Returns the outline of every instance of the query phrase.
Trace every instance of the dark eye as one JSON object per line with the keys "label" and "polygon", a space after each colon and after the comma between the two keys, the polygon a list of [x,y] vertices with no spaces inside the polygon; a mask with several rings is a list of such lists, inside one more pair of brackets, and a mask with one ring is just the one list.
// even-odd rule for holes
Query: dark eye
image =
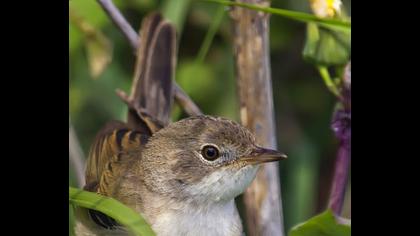
{"label": "dark eye", "polygon": [[218,158],[219,156],[219,152],[217,148],[211,145],[207,145],[203,147],[202,152],[202,156],[206,159],[212,161]]}

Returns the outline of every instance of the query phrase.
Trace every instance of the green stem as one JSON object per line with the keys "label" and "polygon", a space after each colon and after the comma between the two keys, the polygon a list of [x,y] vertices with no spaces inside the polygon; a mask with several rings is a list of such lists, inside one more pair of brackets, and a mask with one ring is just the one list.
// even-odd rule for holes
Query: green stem
{"label": "green stem", "polygon": [[208,52],[211,45],[213,39],[223,19],[225,10],[224,11],[225,6],[221,4],[217,10],[214,19],[211,24],[208,31],[207,32],[196,59],[197,64],[198,63],[202,63],[204,60]]}
{"label": "green stem", "polygon": [[340,97],[340,94],[338,89],[336,85],[331,78],[328,70],[327,67],[323,66],[318,66],[318,68],[319,72],[327,87],[335,96]]}
{"label": "green stem", "polygon": [[264,12],[281,16],[291,19],[299,21],[308,23],[309,22],[313,22],[319,25],[330,29],[335,30],[346,32],[351,32],[351,21],[346,21],[335,19],[320,18],[312,14],[308,14],[306,13],[288,10],[277,8],[265,7],[252,4],[243,3],[237,2],[233,2],[221,0],[202,0],[200,1],[208,2],[217,3],[229,6],[237,6]]}
{"label": "green stem", "polygon": [[167,1],[163,1],[162,9],[162,13],[166,19],[167,19],[172,23],[175,25],[178,35],[182,35],[183,26],[184,26],[191,0],[165,0]]}

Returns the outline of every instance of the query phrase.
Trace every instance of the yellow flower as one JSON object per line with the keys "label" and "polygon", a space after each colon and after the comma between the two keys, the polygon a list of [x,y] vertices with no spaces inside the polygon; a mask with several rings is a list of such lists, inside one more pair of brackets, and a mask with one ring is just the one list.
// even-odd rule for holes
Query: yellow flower
{"label": "yellow flower", "polygon": [[329,17],[333,17],[340,13],[340,9],[342,4],[341,0],[310,0],[311,7],[316,16],[323,18]]}

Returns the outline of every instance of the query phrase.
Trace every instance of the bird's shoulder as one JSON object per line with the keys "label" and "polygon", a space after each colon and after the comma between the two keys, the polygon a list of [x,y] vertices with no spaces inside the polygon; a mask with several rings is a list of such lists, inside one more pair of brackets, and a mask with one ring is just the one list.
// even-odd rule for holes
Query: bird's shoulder
{"label": "bird's shoulder", "polygon": [[[118,121],[110,121],[98,132],[90,148],[86,168],[86,182],[84,190],[101,194],[102,195],[115,198],[126,203],[119,195],[120,190],[126,176],[135,162],[141,158],[141,153],[144,146],[148,141],[150,134],[142,131],[131,128],[125,123]],[[91,209],[77,208],[77,217],[80,222],[79,228],[82,235],[125,235],[126,231],[112,218],[98,211]],[[91,233],[96,232],[101,232],[97,234],[88,234],[92,229]],[[83,229],[89,229],[88,231]]]}
{"label": "bird's shoulder", "polygon": [[130,129],[125,123],[117,121],[111,121],[104,126],[98,133],[90,149],[86,169],[86,184],[84,188],[85,190],[99,193],[103,195],[112,197],[112,193],[115,189],[116,185],[119,181],[115,178],[122,178],[124,173],[127,173],[127,168],[129,168],[131,163],[141,157],[141,152],[144,146],[148,141],[149,135],[137,130]]}

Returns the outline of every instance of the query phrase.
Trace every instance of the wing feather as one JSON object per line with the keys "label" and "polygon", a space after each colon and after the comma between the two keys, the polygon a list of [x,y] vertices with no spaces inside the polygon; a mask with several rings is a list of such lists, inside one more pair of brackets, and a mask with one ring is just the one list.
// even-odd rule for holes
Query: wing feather
{"label": "wing feather", "polygon": [[[147,143],[148,135],[143,134],[139,131],[129,129],[123,122],[115,121],[111,121],[101,130],[99,132],[95,139],[94,143],[91,147],[87,163],[86,174],[86,181],[85,190],[100,193],[107,196],[112,196],[111,193],[115,187],[110,185],[110,183],[116,183],[116,181],[112,181],[111,178],[120,178],[124,172],[125,164],[130,161],[140,157],[142,147]],[[129,153],[135,153],[139,155],[126,155]]]}

